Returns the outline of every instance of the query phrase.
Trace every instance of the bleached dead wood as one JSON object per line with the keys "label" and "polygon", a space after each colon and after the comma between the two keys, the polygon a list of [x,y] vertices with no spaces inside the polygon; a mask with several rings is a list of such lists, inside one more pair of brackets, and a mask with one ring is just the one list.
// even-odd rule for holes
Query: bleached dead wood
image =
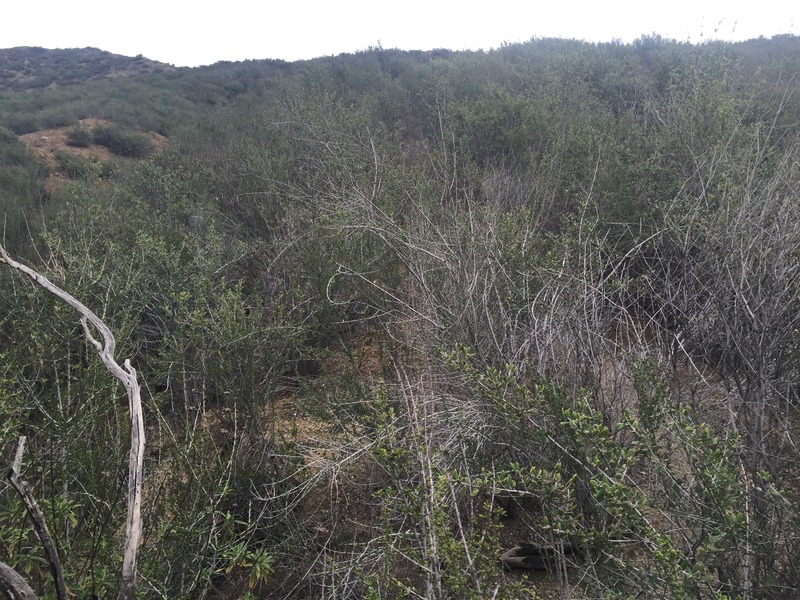
{"label": "bleached dead wood", "polygon": [[0,561],[0,597],[7,598],[10,600],[36,600],[36,596],[33,591],[21,575],[20,575],[9,566]]}
{"label": "bleached dead wood", "polygon": [[[136,581],[137,561],[137,552],[142,532],[141,509],[142,484],[145,437],[140,388],[135,370],[127,358],[121,367],[114,357],[116,341],[109,327],[92,311],[81,302],[33,269],[12,259],[1,245],[0,247],[0,263],[4,263],[27,276],[73,308],[81,315],[81,322],[86,338],[96,349],[106,369],[121,382],[126,390],[129,402],[131,422],[131,443],[129,459],[129,487],[125,542],[119,600],[129,600],[133,598]],[[88,322],[99,332],[103,343],[92,337]]]}

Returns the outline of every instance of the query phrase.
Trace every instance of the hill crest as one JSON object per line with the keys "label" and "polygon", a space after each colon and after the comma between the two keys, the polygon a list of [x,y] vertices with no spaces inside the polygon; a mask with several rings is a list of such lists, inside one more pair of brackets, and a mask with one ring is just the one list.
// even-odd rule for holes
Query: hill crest
{"label": "hill crest", "polygon": [[22,90],[41,88],[52,88],[94,81],[177,70],[174,66],[145,58],[141,55],[129,57],[90,47],[63,49],[49,49],[38,47],[17,47],[6,49],[0,49],[0,89]]}

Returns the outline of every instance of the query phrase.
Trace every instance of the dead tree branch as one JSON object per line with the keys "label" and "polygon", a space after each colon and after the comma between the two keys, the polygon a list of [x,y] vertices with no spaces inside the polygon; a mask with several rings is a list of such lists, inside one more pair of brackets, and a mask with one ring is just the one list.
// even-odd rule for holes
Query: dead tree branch
{"label": "dead tree branch", "polygon": [[[129,360],[125,359],[124,366],[120,366],[114,357],[116,343],[110,328],[92,311],[81,302],[54,284],[40,273],[12,259],[0,245],[0,261],[21,272],[76,310],[81,316],[81,321],[86,338],[96,349],[107,370],[119,380],[125,388],[128,396],[131,420],[131,443],[129,459],[129,490],[127,512],[126,533],[119,600],[128,600],[133,599],[137,566],[137,552],[142,532],[141,503],[145,436],[141,400],[141,392],[136,373]],[[89,329],[88,322],[100,333],[102,343],[93,337]]]}
{"label": "dead tree branch", "polygon": [[0,561],[0,596],[13,600],[36,600],[36,595],[24,579],[15,571],[9,566]]}
{"label": "dead tree branch", "polygon": [[20,496],[33,523],[34,529],[43,546],[55,585],[58,600],[67,600],[67,592],[60,560],[55,545],[48,529],[43,515],[26,481],[20,477],[26,436],[20,436],[14,462],[8,476],[10,482]]}

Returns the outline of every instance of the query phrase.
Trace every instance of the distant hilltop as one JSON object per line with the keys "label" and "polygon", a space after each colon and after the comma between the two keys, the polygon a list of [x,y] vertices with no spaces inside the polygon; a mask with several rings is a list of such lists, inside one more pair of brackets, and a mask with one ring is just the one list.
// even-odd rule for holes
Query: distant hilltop
{"label": "distant hilltop", "polygon": [[8,49],[0,49],[0,90],[12,89],[17,90],[66,86],[100,80],[177,70],[174,66],[145,58],[141,55],[130,57],[115,54],[95,48],[49,49],[38,47],[17,47]]}

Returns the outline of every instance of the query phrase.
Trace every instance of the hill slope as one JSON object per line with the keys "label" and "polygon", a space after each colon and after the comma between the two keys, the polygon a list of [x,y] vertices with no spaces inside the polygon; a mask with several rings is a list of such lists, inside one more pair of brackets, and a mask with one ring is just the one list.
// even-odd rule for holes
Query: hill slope
{"label": "hill slope", "polygon": [[[0,93],[0,212],[11,251],[101,314],[117,336],[118,357],[129,358],[144,383],[147,436],[141,597],[296,600],[422,598],[795,598],[800,587],[800,178],[800,49],[797,38],[697,45],[650,37],[629,45],[541,39],[488,52],[416,53],[379,49],[299,63],[253,61]],[[0,453],[8,466],[19,436],[27,436],[26,473],[63,548],[66,579],[75,598],[116,596],[127,477],[128,406],[94,355],[75,316],[12,277],[0,268]],[[9,494],[0,494],[0,561],[15,565],[39,591],[50,586],[24,515]],[[140,140],[164,132],[169,148],[105,167],[110,155],[89,154],[113,140]],[[39,162],[53,148],[53,162],[74,180],[49,192]],[[525,563],[543,570],[555,589],[504,567]]]}
{"label": "hill slope", "polygon": [[48,49],[37,47],[17,47],[8,49],[0,49],[0,90],[8,89],[21,90],[72,85],[101,80],[135,76],[144,74],[174,71],[176,67],[139,56],[132,58],[89,47],[80,49]]}

